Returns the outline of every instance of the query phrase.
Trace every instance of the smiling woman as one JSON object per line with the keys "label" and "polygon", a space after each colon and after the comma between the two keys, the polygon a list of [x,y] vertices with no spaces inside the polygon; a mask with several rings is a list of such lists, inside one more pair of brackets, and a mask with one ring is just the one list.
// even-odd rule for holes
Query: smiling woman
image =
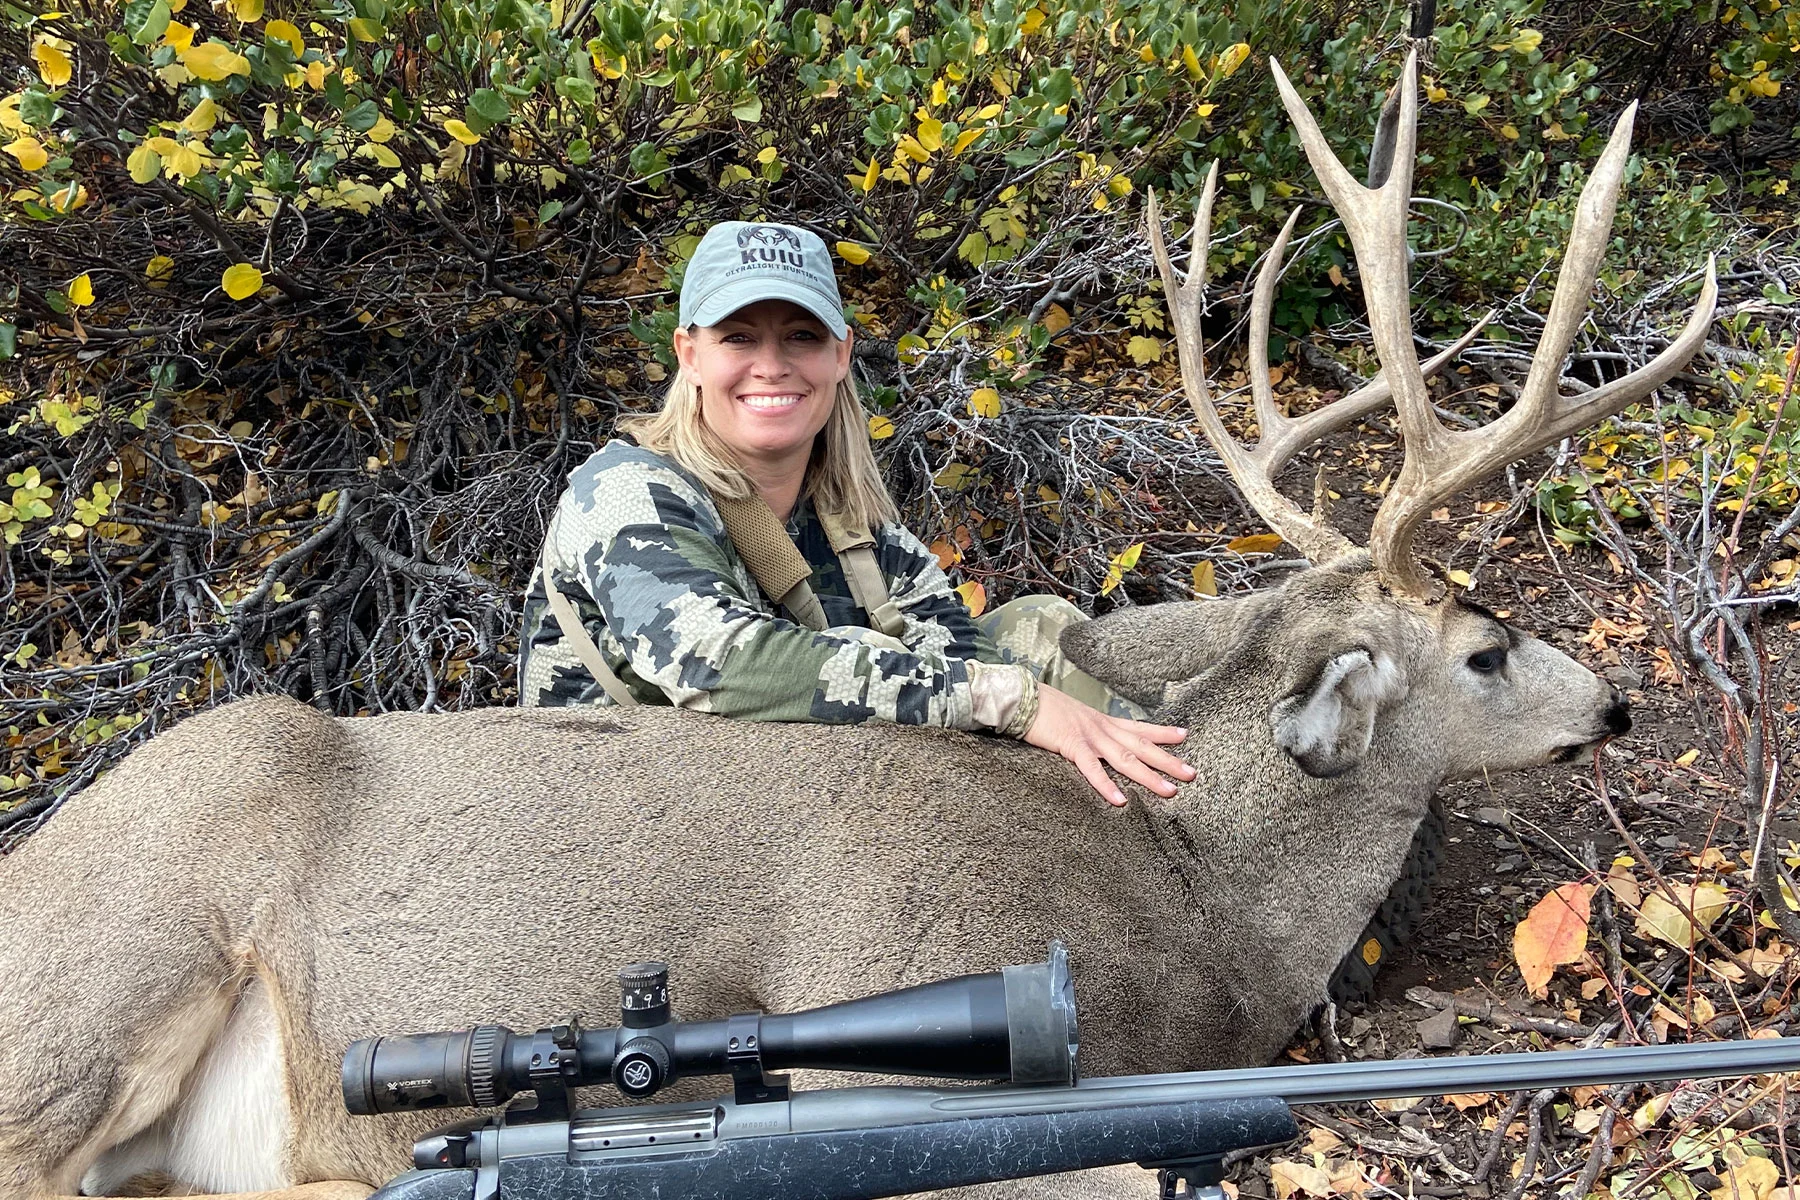
{"label": "smiling woman", "polygon": [[882,720],[1012,735],[1065,756],[1113,804],[1126,799],[1105,766],[1165,796],[1194,770],[1162,747],[1181,741],[1186,731],[1135,720],[1139,712],[1063,659],[1056,640],[1082,613],[1056,597],[1023,597],[975,621],[963,608],[933,554],[899,522],[868,445],[866,416],[850,376],[851,337],[824,242],[795,226],[728,222],[709,229],[688,265],[674,341],[680,367],[658,414],[620,421],[621,433],[574,471],[552,517],[525,607],[519,674],[522,705],[667,703],[744,719],[836,723]]}

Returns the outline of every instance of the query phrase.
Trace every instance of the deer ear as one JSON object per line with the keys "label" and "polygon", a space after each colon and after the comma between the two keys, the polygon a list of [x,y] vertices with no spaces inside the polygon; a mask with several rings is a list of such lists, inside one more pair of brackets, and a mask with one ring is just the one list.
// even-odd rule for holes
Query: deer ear
{"label": "deer ear", "polygon": [[1255,597],[1242,599],[1171,602],[1124,609],[1065,628],[1059,641],[1062,652],[1069,661],[1119,694],[1144,707],[1153,708],[1161,703],[1166,685],[1195,678],[1231,650]]}
{"label": "deer ear", "polygon": [[1276,742],[1306,774],[1323,779],[1341,775],[1358,765],[1371,744],[1376,720],[1383,707],[1405,695],[1406,687],[1397,664],[1389,656],[1358,647],[1338,653],[1322,662],[1309,682],[1276,702],[1269,714]]}

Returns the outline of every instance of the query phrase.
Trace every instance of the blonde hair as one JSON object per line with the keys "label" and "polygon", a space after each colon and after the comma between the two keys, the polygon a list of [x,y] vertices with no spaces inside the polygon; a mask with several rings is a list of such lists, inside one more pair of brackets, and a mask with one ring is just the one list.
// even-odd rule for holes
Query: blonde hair
{"label": "blonde hair", "polygon": [[[801,494],[810,497],[816,511],[832,512],[867,524],[872,529],[885,521],[898,521],[898,512],[882,478],[870,447],[866,414],[850,374],[837,384],[832,410],[815,440]],[[755,494],[754,486],[725,442],[705,423],[699,387],[678,369],[658,413],[620,418],[615,427],[631,436],[644,448],[672,459],[716,495],[729,499],[745,499]]]}

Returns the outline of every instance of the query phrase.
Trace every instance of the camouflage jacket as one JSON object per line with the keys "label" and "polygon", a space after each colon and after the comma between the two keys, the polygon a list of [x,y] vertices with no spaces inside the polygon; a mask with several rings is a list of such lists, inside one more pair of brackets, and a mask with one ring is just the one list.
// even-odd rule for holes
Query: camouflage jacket
{"label": "camouflage jacket", "polygon": [[[855,723],[873,719],[965,729],[988,728],[985,705],[972,694],[971,678],[1001,656],[978,632],[933,554],[904,527],[890,522],[875,529],[877,561],[906,624],[896,643],[868,628],[868,615],[856,604],[823,528],[803,498],[787,528],[813,570],[812,583],[830,627],[817,633],[788,620],[762,592],[734,548],[707,490],[669,459],[619,439],[604,446],[573,472],[547,531],[546,557],[556,585],[566,594],[610,667],[641,703],[675,705],[753,720]],[[613,703],[564,637],[546,600],[542,564],[533,574],[524,610],[519,667],[521,706]]]}

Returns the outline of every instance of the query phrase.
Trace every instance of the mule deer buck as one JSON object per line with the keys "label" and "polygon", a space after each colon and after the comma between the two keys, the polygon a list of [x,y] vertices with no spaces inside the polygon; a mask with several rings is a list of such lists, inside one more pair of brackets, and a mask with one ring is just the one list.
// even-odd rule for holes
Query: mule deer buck
{"label": "mule deer buck", "polygon": [[[1600,419],[1668,379],[1701,345],[1717,293],[1710,277],[1686,330],[1648,366],[1569,400],[1556,387],[1606,243],[1629,140],[1629,109],[1586,188],[1543,340],[1516,405],[1483,430],[1449,431],[1434,416],[1410,328],[1405,234],[1416,114],[1416,64],[1407,60],[1387,179],[1370,190],[1351,180],[1278,67],[1281,95],[1354,244],[1385,381],[1299,418],[1279,413],[1268,382],[1267,327],[1290,218],[1256,285],[1250,346],[1257,445],[1233,442],[1209,396],[1199,328],[1213,178],[1197,216],[1186,283],[1177,285],[1153,202],[1148,235],[1167,293],[1187,396],[1237,484],[1274,529],[1317,564],[1276,587],[1238,598],[1131,608],[1070,630],[1065,649],[1084,668],[1192,732],[1183,750],[1200,774],[1168,801],[1140,790],[1128,810],[1107,810],[1068,764],[1018,743],[914,728],[757,725],[670,709],[540,709],[334,719],[287,698],[252,698],[191,719],[136,752],[0,866],[0,1195],[109,1194],[153,1176],[196,1190],[311,1200],[358,1196],[408,1166],[410,1142],[430,1117],[348,1118],[339,1099],[337,1060],[355,1037],[498,1022],[530,1028],[571,1011],[610,1012],[615,965],[651,956],[673,962],[688,1015],[792,1009],[1039,957],[1051,936],[1073,947],[1090,1074],[1263,1063],[1297,1027],[1393,878],[1434,789],[1445,780],[1564,761],[1628,725],[1623,707],[1601,680],[1555,649],[1436,589],[1410,551],[1420,518],[1456,491]],[[1392,388],[1407,455],[1365,552],[1273,488],[1274,475],[1303,445],[1383,405]]]}

